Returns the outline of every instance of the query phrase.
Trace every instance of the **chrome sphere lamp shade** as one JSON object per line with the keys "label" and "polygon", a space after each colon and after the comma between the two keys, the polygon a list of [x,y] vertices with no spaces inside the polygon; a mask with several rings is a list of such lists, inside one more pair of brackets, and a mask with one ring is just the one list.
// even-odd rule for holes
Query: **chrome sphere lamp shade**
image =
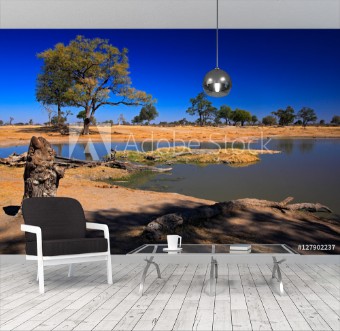
{"label": "chrome sphere lamp shade", "polygon": [[231,89],[232,85],[231,79],[227,72],[219,68],[218,61],[218,0],[217,1],[216,9],[217,7],[217,11],[216,42],[216,68],[208,72],[205,76],[203,82],[203,87],[204,91],[208,96],[217,97],[223,97],[228,95]]}

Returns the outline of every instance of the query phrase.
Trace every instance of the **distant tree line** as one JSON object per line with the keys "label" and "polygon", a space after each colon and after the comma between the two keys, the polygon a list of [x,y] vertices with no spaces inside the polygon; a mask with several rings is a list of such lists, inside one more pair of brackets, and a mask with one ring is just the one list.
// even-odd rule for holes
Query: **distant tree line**
{"label": "distant tree line", "polygon": [[[316,123],[317,117],[315,110],[309,107],[304,107],[296,113],[294,109],[289,105],[285,109],[281,109],[274,111],[269,115],[264,117],[260,123],[256,115],[250,113],[249,111],[237,108],[233,110],[228,105],[223,105],[218,109],[212,105],[203,92],[201,92],[194,98],[190,99],[191,106],[186,111],[189,115],[198,117],[195,123],[201,126],[225,124],[226,125],[239,125],[244,126],[245,124],[252,125],[258,124],[287,126],[292,124],[306,126],[310,123]],[[330,123],[336,125],[340,125],[340,116],[334,115]],[[325,120],[320,120],[319,122],[320,126],[325,124]]]}
{"label": "distant tree line", "polygon": [[34,123],[33,120],[34,119],[29,119],[29,121],[27,122],[12,122],[14,121],[14,117],[10,116],[12,117],[9,117],[9,121],[8,122],[4,122],[4,121],[0,119],[0,126],[9,125],[13,125],[17,126],[24,125],[42,125],[38,123]]}

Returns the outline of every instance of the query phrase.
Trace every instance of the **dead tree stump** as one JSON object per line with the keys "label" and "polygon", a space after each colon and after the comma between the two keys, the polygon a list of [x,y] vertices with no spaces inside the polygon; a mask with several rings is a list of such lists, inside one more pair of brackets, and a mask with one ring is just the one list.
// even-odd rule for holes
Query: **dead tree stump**
{"label": "dead tree stump", "polygon": [[64,168],[54,164],[54,158],[56,154],[48,141],[42,137],[37,137],[33,136],[31,139],[28,151],[24,174],[24,198],[39,197],[52,197],[56,196],[60,178],[64,177]]}

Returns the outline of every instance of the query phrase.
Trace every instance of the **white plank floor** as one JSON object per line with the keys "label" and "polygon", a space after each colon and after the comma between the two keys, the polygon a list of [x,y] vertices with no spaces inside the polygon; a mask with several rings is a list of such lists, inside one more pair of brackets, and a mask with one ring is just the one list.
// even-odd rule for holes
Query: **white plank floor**
{"label": "white plank floor", "polygon": [[46,267],[45,271],[46,283],[46,293],[41,296],[38,292],[38,286],[36,280],[36,264],[27,262],[23,264],[10,264],[1,266],[0,279],[0,330],[156,330],[299,330],[340,330],[340,265],[282,265],[285,295],[279,295],[277,280],[271,281],[271,265],[219,265],[219,276],[214,294],[209,296],[209,284],[210,266],[205,264],[199,265],[182,265],[166,264],[160,265],[162,275],[162,279],[157,279],[155,270],[151,267],[145,283],[145,294],[141,297],[137,292],[144,264],[113,265],[114,285],[107,285],[104,263],[80,264],[75,267],[75,276],[67,278],[67,266]]}

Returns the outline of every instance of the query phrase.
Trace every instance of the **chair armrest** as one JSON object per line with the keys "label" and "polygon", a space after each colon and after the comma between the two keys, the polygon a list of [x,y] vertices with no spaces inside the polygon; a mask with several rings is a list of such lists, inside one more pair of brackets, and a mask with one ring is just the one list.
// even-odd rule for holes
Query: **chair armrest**
{"label": "chair armrest", "polygon": [[41,228],[38,226],[28,225],[26,224],[22,224],[21,226],[21,230],[24,232],[28,232],[38,234],[36,235],[40,234],[41,236]]}
{"label": "chair armrest", "polygon": [[97,230],[105,231],[104,232],[104,236],[107,240],[108,239],[110,238],[109,234],[109,230],[107,225],[106,224],[94,223],[90,222],[86,222],[86,229]]}
{"label": "chair armrest", "polygon": [[21,230],[25,232],[28,232],[36,234],[37,246],[37,256],[41,258],[42,258],[42,232],[40,227],[38,226],[24,224],[21,225]]}

